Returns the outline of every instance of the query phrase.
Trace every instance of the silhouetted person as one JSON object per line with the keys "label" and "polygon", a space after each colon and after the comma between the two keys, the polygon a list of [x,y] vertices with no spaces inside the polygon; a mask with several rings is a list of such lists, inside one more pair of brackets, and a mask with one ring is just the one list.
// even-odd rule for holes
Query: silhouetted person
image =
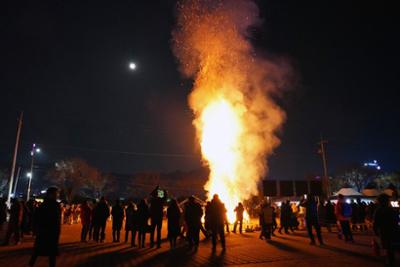
{"label": "silhouetted person", "polygon": [[33,228],[35,216],[36,206],[36,202],[34,199],[30,199],[26,204],[27,209],[28,213],[27,221],[27,225],[26,225],[28,233],[31,233],[32,231],[32,235],[34,235]]}
{"label": "silhouetted person", "polygon": [[106,201],[104,197],[101,197],[100,201],[99,202],[96,206],[93,211],[93,220],[94,230],[93,237],[96,242],[104,242],[105,238],[105,232],[107,220],[108,219],[110,215],[110,211]]}
{"label": "silhouetted person", "polygon": [[11,201],[10,214],[8,226],[4,243],[4,245],[8,245],[11,237],[13,235],[16,244],[19,244],[20,240],[20,234],[23,215],[23,207],[21,203],[15,198],[14,197]]}
{"label": "silhouetted person", "polygon": [[331,232],[331,226],[333,225],[337,225],[336,223],[335,208],[329,200],[328,200],[325,206],[325,214],[326,226],[329,232]]}
{"label": "silhouetted person", "polygon": [[135,204],[133,204],[134,209],[132,223],[132,232],[131,245],[132,247],[136,247],[136,237],[139,232],[139,215],[138,210]]}
{"label": "silhouetted person", "polygon": [[239,232],[241,235],[242,231],[243,217],[244,209],[243,204],[239,202],[237,207],[235,207],[234,211],[236,214],[236,218],[233,229],[233,233],[236,233],[237,226],[239,223]]}
{"label": "silhouetted person", "polygon": [[159,189],[158,185],[154,191],[153,191],[151,195],[152,195],[150,202],[150,217],[151,221],[150,232],[150,247],[154,247],[154,232],[157,231],[157,248],[161,248],[161,233],[163,217],[163,208],[164,198],[158,196],[158,191]]}
{"label": "silhouetted person", "polygon": [[2,230],[3,226],[6,221],[7,215],[7,209],[6,200],[2,198],[0,198],[0,231]]}
{"label": "silhouetted person", "polygon": [[212,200],[209,208],[210,210],[210,226],[212,234],[212,246],[213,252],[216,248],[217,238],[219,236],[221,243],[223,249],[225,250],[225,242],[224,225],[226,217],[226,210],[225,206],[220,200],[217,194],[215,194]]}
{"label": "silhouetted person", "polygon": [[366,210],[366,220],[367,220],[372,223],[373,221],[376,208],[377,205],[373,202],[371,202],[367,205]]}
{"label": "silhouetted person", "polygon": [[118,199],[117,199],[114,206],[112,208],[112,213],[111,211],[112,219],[112,228],[113,242],[120,242],[120,232],[121,230],[124,217],[124,210],[120,204],[120,200]]}
{"label": "silhouetted person", "polygon": [[359,205],[358,214],[359,212],[358,217],[359,221],[357,222],[359,223],[360,231],[367,231],[368,229],[368,228],[366,224],[366,203],[361,201],[361,200],[359,197],[357,200],[357,204]]}
{"label": "silhouetted person", "polygon": [[282,233],[282,229],[284,229],[284,231],[287,235],[289,233],[288,230],[290,225],[291,211],[290,202],[288,201],[286,202],[282,202],[281,206],[280,215],[280,227],[278,231],[281,235]]}
{"label": "silhouetted person", "polygon": [[90,229],[92,221],[92,210],[89,206],[86,200],[82,203],[81,208],[81,210],[80,215],[82,228],[81,233],[81,242],[86,242],[86,239]]}
{"label": "silhouetted person", "polygon": [[72,206],[67,204],[65,207],[64,216],[64,224],[72,224]]}
{"label": "silhouetted person", "polygon": [[264,238],[265,236],[266,240],[270,240],[273,230],[275,217],[274,214],[274,210],[270,203],[269,202],[265,202],[262,206],[260,212],[259,217],[261,228],[260,239]]}
{"label": "silhouetted person", "polygon": [[95,208],[97,206],[98,202],[95,200],[94,199],[93,205],[91,207],[91,223],[89,229],[88,236],[89,234],[88,239],[90,240],[94,240],[94,224],[93,220],[94,216]]}
{"label": "silhouetted person", "polygon": [[175,199],[172,199],[169,206],[167,210],[168,228],[168,237],[170,244],[170,248],[175,248],[176,246],[176,242],[178,235],[179,237],[181,226],[180,228],[180,223],[181,211]]}
{"label": "silhouetted person", "polygon": [[30,221],[29,221],[31,216],[30,215],[30,210],[28,207],[26,202],[22,200],[21,202],[20,200],[20,204],[22,208],[22,219],[20,227],[20,234],[21,240],[24,236],[24,234],[30,234]]}
{"label": "silhouetted person", "polygon": [[358,229],[359,219],[359,208],[360,208],[358,204],[357,204],[355,200],[353,200],[351,204],[350,203],[352,211],[351,218],[351,227],[352,231],[356,231]]}
{"label": "silhouetted person", "polygon": [[[134,225],[134,213],[136,213],[136,206],[131,202],[129,202],[125,210],[125,243],[128,243],[129,233],[131,233],[131,245],[134,246],[135,244],[134,239],[135,241],[135,237],[133,236],[134,232],[133,233]],[[137,228],[135,231],[135,236],[136,234],[136,232]]]}
{"label": "silhouetted person", "polygon": [[205,210],[204,223],[205,229],[207,233],[206,237],[207,239],[210,235],[211,230],[210,223],[210,209],[209,209],[211,202],[209,201],[206,202]]}
{"label": "silhouetted person", "polygon": [[352,212],[351,205],[347,203],[346,202],[343,195],[339,193],[338,197],[338,201],[336,206],[335,213],[336,217],[340,224],[342,231],[343,236],[344,235],[346,243],[347,242],[353,242],[353,238],[352,233],[350,227],[350,221]]}
{"label": "silhouetted person", "polygon": [[189,244],[189,249],[192,249],[194,244],[196,250],[198,248],[199,242],[199,238],[201,223],[201,219],[203,215],[203,211],[200,205],[196,202],[194,197],[192,196],[188,198],[190,199],[186,205],[184,215],[185,221],[188,229],[187,230],[187,237]]}
{"label": "silhouetted person", "polygon": [[320,226],[318,216],[318,206],[316,201],[314,197],[310,195],[308,195],[307,199],[302,199],[301,203],[300,205],[304,207],[306,211],[305,217],[307,230],[309,237],[311,241],[310,243],[311,245],[315,245],[315,240],[313,232],[312,233],[312,228],[314,228],[316,232],[318,240],[321,246],[323,243]]}
{"label": "silhouetted person", "polygon": [[380,237],[382,246],[387,252],[387,259],[389,266],[396,266],[395,257],[394,242],[400,242],[400,231],[398,223],[399,221],[399,214],[390,206],[389,197],[385,194],[381,194],[378,198],[378,206],[375,213],[374,218],[373,228],[376,235]]}
{"label": "silhouetted person", "polygon": [[148,229],[148,220],[150,215],[148,206],[145,200],[143,199],[139,202],[138,209],[138,233],[139,231],[138,240],[139,246],[140,248],[144,248],[145,243],[145,239],[146,233]]}
{"label": "silhouetted person", "polygon": [[275,207],[271,206],[273,210],[273,222],[271,231],[271,235],[274,236],[276,235],[274,233],[277,227],[276,214],[276,212]]}
{"label": "silhouetted person", "polygon": [[57,202],[58,194],[58,189],[54,187],[47,188],[46,196],[43,203],[37,208],[35,223],[36,239],[35,238],[34,250],[31,258],[29,262],[29,266],[34,266],[35,263],[38,256],[45,256],[49,257],[49,267],[56,267],[56,257],[58,254],[58,248],[61,225],[61,211],[59,203]]}

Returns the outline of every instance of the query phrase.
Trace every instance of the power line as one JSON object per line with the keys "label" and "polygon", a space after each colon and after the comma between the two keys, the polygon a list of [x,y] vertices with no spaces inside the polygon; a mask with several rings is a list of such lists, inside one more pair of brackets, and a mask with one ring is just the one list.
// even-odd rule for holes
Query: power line
{"label": "power line", "polygon": [[173,153],[150,152],[128,151],[112,150],[108,149],[90,148],[85,147],[69,146],[54,145],[38,144],[42,147],[60,149],[65,149],[76,150],[92,152],[113,153],[120,154],[136,156],[162,157],[167,157],[188,158],[193,158],[198,157],[201,155],[197,154]]}
{"label": "power line", "polygon": [[[160,185],[164,188],[168,190],[174,189],[185,190],[189,190],[187,191],[193,190],[193,186],[192,188],[189,188],[186,186],[173,185],[163,184],[161,183]],[[132,186],[137,187],[143,188],[145,187],[154,188],[157,183],[149,184],[138,183],[132,182]],[[202,188],[200,189],[206,191],[204,188],[204,184],[198,186]]]}

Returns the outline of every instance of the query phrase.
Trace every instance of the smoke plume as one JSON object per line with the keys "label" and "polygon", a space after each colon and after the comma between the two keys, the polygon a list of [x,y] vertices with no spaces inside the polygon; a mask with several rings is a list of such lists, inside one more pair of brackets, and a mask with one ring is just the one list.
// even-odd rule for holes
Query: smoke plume
{"label": "smoke plume", "polygon": [[[177,23],[172,35],[172,49],[180,64],[180,71],[185,77],[194,79],[193,88],[189,96],[188,101],[195,118],[193,122],[197,132],[197,138],[201,147],[204,161],[210,168],[210,178],[205,187],[209,194],[216,193],[223,194],[225,202],[243,201],[253,194],[258,194],[257,185],[261,178],[268,173],[267,158],[280,143],[277,134],[285,120],[285,112],[273,101],[287,84],[288,68],[267,59],[257,56],[250,40],[249,27],[256,27],[261,25],[258,7],[253,1],[243,0],[185,0],[178,3]],[[224,142],[230,135],[230,131],[235,131],[232,143],[228,144],[227,151],[233,155],[227,159],[218,159],[219,154],[208,147],[210,138],[206,135],[205,130],[210,126],[209,121],[224,113],[224,109],[233,110],[226,112],[226,119],[234,118],[234,126],[221,122],[214,126],[216,135],[220,135],[213,144],[218,147],[219,143]],[[206,115],[214,110],[213,116]],[[222,160],[228,160],[225,167]]]}

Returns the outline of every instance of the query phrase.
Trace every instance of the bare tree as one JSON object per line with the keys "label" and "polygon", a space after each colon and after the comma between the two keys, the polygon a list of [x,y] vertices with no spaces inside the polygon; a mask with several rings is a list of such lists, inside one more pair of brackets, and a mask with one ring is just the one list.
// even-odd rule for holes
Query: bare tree
{"label": "bare tree", "polygon": [[398,189],[400,189],[400,172],[392,172],[390,173],[386,173],[381,175],[374,180],[380,190],[385,189],[391,184],[397,188]]}
{"label": "bare tree", "polygon": [[111,192],[115,189],[115,183],[116,179],[113,175],[109,174],[103,174],[101,173],[97,170],[93,168],[90,171],[92,172],[90,176],[89,174],[85,182],[86,195],[89,197],[94,198],[98,198],[102,196],[106,195]]}
{"label": "bare tree", "polygon": [[345,187],[351,187],[355,189],[360,192],[369,184],[375,180],[380,174],[379,170],[362,166],[359,164],[351,164],[345,168],[342,174],[337,176],[331,180],[331,185],[335,188],[340,187],[338,188]]}
{"label": "bare tree", "polygon": [[96,180],[100,175],[98,170],[88,164],[83,159],[74,158],[60,161],[56,163],[54,168],[47,175],[50,180],[54,183],[60,187],[66,198],[69,202],[82,191],[82,190],[88,183],[88,181]]}
{"label": "bare tree", "polygon": [[342,178],[344,181],[344,183],[349,185],[354,188],[359,192],[361,192],[364,187],[370,182],[370,180],[365,174],[361,172],[357,169],[353,169],[349,171],[348,171],[343,174]]}
{"label": "bare tree", "polygon": [[332,192],[336,192],[340,190],[341,188],[351,186],[345,183],[347,182],[340,176],[337,177],[333,177],[329,179],[330,185],[330,189],[331,187]]}

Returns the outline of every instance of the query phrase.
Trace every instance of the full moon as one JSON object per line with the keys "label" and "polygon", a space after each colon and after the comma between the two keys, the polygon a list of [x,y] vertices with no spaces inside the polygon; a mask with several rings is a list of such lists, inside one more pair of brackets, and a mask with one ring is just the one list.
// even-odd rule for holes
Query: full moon
{"label": "full moon", "polygon": [[135,70],[137,66],[136,65],[135,63],[131,62],[130,64],[129,62],[129,67],[131,70]]}

